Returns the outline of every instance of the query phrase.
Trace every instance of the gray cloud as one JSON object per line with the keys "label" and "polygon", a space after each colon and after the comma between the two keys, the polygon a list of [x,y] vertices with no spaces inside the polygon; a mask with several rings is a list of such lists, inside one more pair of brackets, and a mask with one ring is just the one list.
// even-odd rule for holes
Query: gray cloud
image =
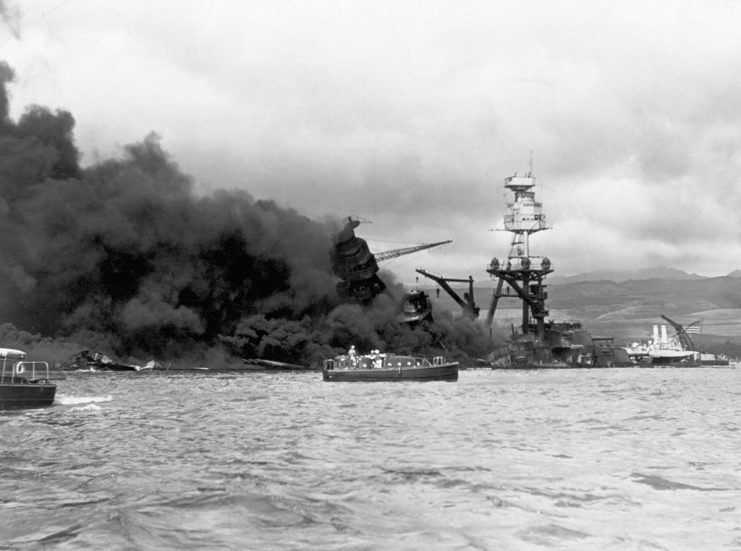
{"label": "gray cloud", "polygon": [[[76,114],[78,142],[87,163],[155,130],[183,169],[194,176],[196,189],[239,188],[258,198],[270,198],[312,216],[359,214],[374,221],[371,233],[381,241],[418,242],[452,238],[454,245],[421,258],[436,272],[456,272],[480,265],[479,279],[490,256],[506,252],[507,235],[486,231],[501,224],[503,177],[526,169],[530,150],[534,150],[535,168],[553,230],[533,238],[564,272],[632,265],[644,268],[658,261],[701,272],[728,272],[736,268],[741,246],[732,221],[740,201],[732,191],[741,174],[739,113],[741,52],[733,22],[741,15],[741,5],[730,3],[657,2],[600,4],[576,2],[559,5],[548,3],[440,2],[386,3],[226,3],[206,14],[189,2],[172,18],[172,5],[131,2],[116,10],[96,4],[57,9],[41,23],[28,17],[24,49],[11,49],[10,60],[20,77],[12,89],[19,103],[63,104]],[[406,283],[415,275],[408,263],[397,271]],[[44,1],[37,0],[36,12],[43,11]]]}
{"label": "gray cloud", "polygon": [[13,37],[20,40],[20,11],[17,6],[9,3],[4,0],[0,0],[0,18],[10,32]]}

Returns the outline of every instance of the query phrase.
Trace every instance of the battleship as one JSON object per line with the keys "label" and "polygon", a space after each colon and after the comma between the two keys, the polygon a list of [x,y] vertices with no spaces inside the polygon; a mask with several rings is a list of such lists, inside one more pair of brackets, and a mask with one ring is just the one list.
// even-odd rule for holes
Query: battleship
{"label": "battleship", "polygon": [[[485,271],[496,281],[485,323],[490,328],[494,322],[500,300],[519,300],[521,315],[519,331],[512,327],[512,335],[504,345],[498,346],[479,362],[481,366],[508,369],[625,367],[635,365],[625,349],[614,344],[612,337],[594,337],[576,320],[557,321],[550,320],[546,303],[548,296],[545,278],[555,270],[549,257],[533,255],[530,245],[531,236],[549,228],[542,204],[535,197],[535,179],[531,168],[525,176],[515,175],[505,178],[505,191],[508,197],[504,219],[504,230],[512,234],[508,252],[503,260],[493,257]],[[475,304],[473,278],[449,278],[432,274],[424,270],[416,270],[420,274],[433,280],[454,299],[461,308],[464,317],[477,319],[481,309]],[[467,283],[468,289],[462,297],[451,287],[450,282]]]}
{"label": "battleship", "polygon": [[535,197],[535,179],[531,168],[525,176],[515,175],[505,178],[505,189],[508,196],[504,218],[504,230],[512,234],[509,250],[504,260],[493,257],[486,270],[496,282],[486,320],[488,325],[492,325],[500,300],[513,298],[521,303],[521,322],[519,334],[514,334],[510,342],[492,352],[488,358],[491,367],[518,368],[590,368],[631,366],[635,365],[623,347],[615,346],[611,337],[592,337],[579,321],[571,320],[557,322],[549,319],[549,312],[545,305],[548,296],[545,278],[554,271],[554,266],[548,257],[531,254],[530,238],[533,234],[550,229],[541,203]]}

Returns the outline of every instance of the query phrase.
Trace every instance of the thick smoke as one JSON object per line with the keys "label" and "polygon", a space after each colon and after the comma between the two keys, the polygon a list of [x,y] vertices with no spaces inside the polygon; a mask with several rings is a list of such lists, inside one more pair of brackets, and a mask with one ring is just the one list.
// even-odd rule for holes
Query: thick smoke
{"label": "thick smoke", "polygon": [[489,343],[480,327],[438,312],[436,323],[413,329],[397,321],[401,287],[395,284],[369,307],[339,302],[330,263],[331,236],[341,229],[338,221],[317,222],[270,201],[254,200],[247,192],[223,190],[204,197],[195,194],[190,177],[183,175],[153,134],[125,148],[121,157],[81,168],[73,134],[75,120],[69,112],[30,106],[17,122],[10,120],[7,84],[13,80],[13,70],[0,62],[0,211],[2,215],[0,290],[1,333],[4,338],[19,337],[26,347],[34,340],[47,352],[55,341],[65,353],[76,346],[97,349],[121,358],[216,362],[223,358],[255,357],[311,365],[350,346],[423,353],[445,350],[461,359],[483,355]]}

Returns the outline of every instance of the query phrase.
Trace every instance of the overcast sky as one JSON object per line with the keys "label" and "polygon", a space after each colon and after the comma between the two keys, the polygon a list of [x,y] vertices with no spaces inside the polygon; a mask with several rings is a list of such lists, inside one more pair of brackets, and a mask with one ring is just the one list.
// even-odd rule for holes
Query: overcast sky
{"label": "overcast sky", "polygon": [[358,215],[372,222],[357,229],[375,251],[452,238],[454,243],[428,252],[399,258],[386,265],[412,284],[417,266],[450,277],[488,278],[484,270],[492,256],[505,257],[511,234],[489,231],[502,226],[504,177],[527,171],[531,150],[539,195],[553,228],[532,237],[531,252],[551,257],[558,276],[607,269],[637,269],[664,265],[706,275],[721,275],[741,267],[741,39],[738,32],[741,2],[721,1],[418,1],[196,1],[1,0],[0,55],[17,73],[9,90],[14,119],[31,103],[70,111],[76,119],[76,138],[85,165],[120,153],[122,147],[156,131],[164,147],[203,192],[219,188],[240,188],[315,218]]}

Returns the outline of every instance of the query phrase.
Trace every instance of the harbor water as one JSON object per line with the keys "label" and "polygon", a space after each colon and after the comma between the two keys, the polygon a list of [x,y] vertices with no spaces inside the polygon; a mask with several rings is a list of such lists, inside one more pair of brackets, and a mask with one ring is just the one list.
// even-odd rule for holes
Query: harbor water
{"label": "harbor water", "polygon": [[55,405],[45,409],[0,413],[0,549],[288,550],[299,549],[346,550],[499,550],[564,549],[653,550],[741,549],[741,369],[630,369],[514,371],[462,370],[457,383],[326,383],[317,372],[247,373],[166,372],[132,373],[69,373],[59,382]]}

